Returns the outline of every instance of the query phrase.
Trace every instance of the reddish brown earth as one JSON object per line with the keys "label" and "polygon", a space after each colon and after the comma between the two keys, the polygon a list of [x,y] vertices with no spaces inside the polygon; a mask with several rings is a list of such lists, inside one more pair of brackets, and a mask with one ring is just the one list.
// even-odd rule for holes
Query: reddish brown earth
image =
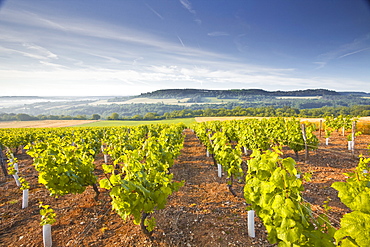
{"label": "reddish brown earth", "polygon": [[[22,194],[12,178],[5,178],[0,172],[0,246],[42,246],[42,228],[39,224],[40,220],[38,201],[51,205],[57,213],[57,221],[52,227],[53,246],[203,246],[272,246],[267,242],[265,230],[256,216],[256,238],[248,238],[246,205],[242,195],[243,184],[237,184],[235,190],[239,196],[235,197],[227,189],[225,177],[217,178],[217,170],[214,166],[211,158],[206,157],[206,151],[190,130],[185,130],[186,137],[184,148],[171,170],[174,174],[175,180],[185,180],[185,185],[170,197],[166,208],[155,212],[153,216],[157,219],[157,226],[153,234],[154,240],[149,240],[141,231],[139,226],[135,225],[130,221],[124,222],[116,213],[111,210],[110,198],[106,190],[102,189],[98,201],[94,201],[94,190],[90,187],[81,195],[67,195],[57,199],[50,197],[48,192],[42,185],[37,183],[37,174],[32,165],[32,160],[28,155],[19,153],[15,156],[19,159],[20,169],[20,174],[31,183],[29,208],[21,209]],[[328,214],[333,225],[337,228],[343,214],[350,211],[338,200],[336,191],[329,186],[334,182],[345,180],[344,172],[348,172],[356,167],[358,159],[352,159],[351,152],[347,150],[346,138],[333,133],[329,146],[325,146],[325,138],[320,138],[321,145],[317,151],[311,152],[309,161],[305,164],[303,159],[303,152],[300,152],[300,159],[298,165],[303,172],[313,172],[312,181],[305,184],[304,198],[311,203],[315,214],[324,212],[322,204],[330,196],[329,206],[333,208]],[[356,157],[360,152],[368,156],[367,146],[370,142],[369,135],[358,136]],[[101,178],[102,172],[99,168],[104,161],[100,153],[96,162],[97,167],[96,174]],[[284,150],[284,156],[296,157],[290,150]]]}

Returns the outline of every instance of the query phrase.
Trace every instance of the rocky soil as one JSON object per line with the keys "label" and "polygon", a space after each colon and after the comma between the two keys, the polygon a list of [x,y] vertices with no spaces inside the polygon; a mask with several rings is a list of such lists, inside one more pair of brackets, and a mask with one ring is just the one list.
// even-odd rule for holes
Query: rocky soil
{"label": "rocky soil", "polygon": [[[0,172],[0,246],[42,246],[42,228],[39,224],[40,220],[38,202],[41,201],[45,204],[50,204],[57,214],[57,221],[52,227],[53,246],[188,246],[272,246],[266,239],[265,229],[256,215],[256,238],[249,238],[247,230],[247,215],[246,206],[243,196],[243,183],[235,185],[236,198],[229,192],[225,177],[219,178],[211,158],[206,156],[206,151],[204,147],[190,130],[185,130],[186,137],[183,150],[171,170],[174,174],[174,178],[179,181],[184,180],[186,184],[168,199],[167,207],[152,214],[157,220],[157,226],[153,234],[153,241],[149,240],[141,231],[139,226],[135,225],[130,221],[124,222],[116,213],[111,210],[110,198],[108,192],[101,188],[98,202],[94,200],[94,190],[89,187],[82,195],[68,195],[57,198],[50,197],[48,192],[42,185],[37,183],[37,174],[32,165],[32,159],[26,154],[16,153],[20,167],[20,174],[31,183],[29,207],[21,210],[22,200],[22,193],[16,185],[13,178],[6,178]],[[347,148],[346,138],[334,132],[330,142],[326,147],[324,138],[320,138],[321,143],[318,150],[310,153],[309,161],[305,163],[303,152],[299,154],[298,167],[304,172],[309,172],[313,174],[312,181],[305,183],[304,199],[311,203],[315,214],[324,212],[323,207],[324,201],[329,200],[329,205],[332,209],[328,213],[332,225],[338,228],[341,216],[350,211],[340,201],[335,190],[330,187],[334,181],[344,181],[345,177],[343,173],[353,170],[358,162],[358,158],[353,158],[351,152]],[[361,153],[368,157],[367,147],[370,142],[369,135],[363,135],[358,137],[356,145],[356,157]],[[102,177],[101,165],[104,161],[101,153],[96,160],[96,175]],[[296,158],[293,152],[289,150],[284,150],[284,156]],[[246,161],[249,157],[243,157]]]}

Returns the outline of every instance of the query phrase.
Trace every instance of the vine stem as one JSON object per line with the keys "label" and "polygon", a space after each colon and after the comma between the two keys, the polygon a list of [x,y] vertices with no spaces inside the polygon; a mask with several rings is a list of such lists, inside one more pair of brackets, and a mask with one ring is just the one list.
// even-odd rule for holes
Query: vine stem
{"label": "vine stem", "polygon": [[151,241],[153,241],[153,237],[152,235],[153,231],[148,231],[148,230],[145,225],[145,223],[144,225],[146,218],[151,214],[144,212],[143,211],[141,218],[140,226],[143,233],[147,236],[148,236]]}
{"label": "vine stem", "polygon": [[230,183],[227,185],[229,189],[229,190],[235,198],[236,196],[237,198],[237,195],[233,189],[232,187],[233,185],[233,175],[231,175],[230,179]]}
{"label": "vine stem", "polygon": [[95,201],[99,200],[98,199],[98,197],[100,193],[96,184],[94,184],[96,183],[92,184],[92,186],[96,194],[94,198]]}

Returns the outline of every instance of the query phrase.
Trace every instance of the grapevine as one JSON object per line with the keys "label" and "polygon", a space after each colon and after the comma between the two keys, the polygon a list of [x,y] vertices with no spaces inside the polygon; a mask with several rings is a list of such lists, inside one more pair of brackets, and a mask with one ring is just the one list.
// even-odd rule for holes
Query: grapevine
{"label": "grapevine", "polygon": [[364,158],[362,157],[355,171],[347,174],[348,178],[346,182],[336,182],[331,186],[338,191],[338,196],[344,204],[350,208],[352,212],[343,216],[341,220],[341,227],[334,235],[338,243],[343,246],[362,246],[360,247],[370,246],[370,176],[367,172],[370,168],[370,158]]}
{"label": "grapevine", "polygon": [[262,220],[268,232],[268,241],[273,244],[277,243],[281,246],[334,246],[333,239],[334,229],[323,220],[317,220],[313,218],[309,204],[305,203],[302,198],[301,191],[303,191],[302,181],[296,177],[297,173],[295,166],[295,161],[291,158],[281,159],[279,156],[280,150],[270,151],[269,150],[264,153],[255,150],[252,155],[254,157],[248,163],[248,172],[246,178],[246,183],[244,189],[244,194],[246,201]]}
{"label": "grapevine", "polygon": [[114,165],[102,165],[107,178],[100,180],[100,187],[108,189],[112,200],[112,209],[116,211],[121,218],[126,220],[132,215],[134,224],[140,224],[142,231],[150,238],[155,226],[155,218],[147,218],[156,210],[163,209],[166,204],[168,196],[179,189],[184,183],[173,181],[173,174],[169,173],[169,169],[173,164],[175,155],[179,154],[183,141],[183,136],[180,134],[183,127],[180,126],[168,128],[163,127],[163,129],[153,129],[145,135],[147,137],[141,147],[131,150],[124,148],[118,153],[114,153]]}

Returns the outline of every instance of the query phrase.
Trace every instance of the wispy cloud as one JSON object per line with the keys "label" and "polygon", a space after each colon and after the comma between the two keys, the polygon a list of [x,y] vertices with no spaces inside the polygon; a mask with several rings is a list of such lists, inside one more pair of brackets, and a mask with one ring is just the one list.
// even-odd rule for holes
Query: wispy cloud
{"label": "wispy cloud", "polygon": [[138,62],[139,61],[145,59],[142,57],[137,57],[139,58],[135,58],[133,61],[132,65],[136,65]]}
{"label": "wispy cloud", "polygon": [[[136,64],[138,57],[145,59],[148,63],[153,62],[158,63],[160,59],[164,60],[169,59],[181,61],[185,59],[192,63],[197,60],[205,58],[210,59],[233,59],[225,55],[189,46],[184,50],[185,45],[182,39],[178,35],[177,39],[181,42],[174,42],[149,33],[123,26],[117,26],[112,24],[89,19],[75,18],[66,18],[55,16],[51,17],[44,14],[41,19],[46,20],[53,18],[52,25],[49,21],[39,22],[40,16],[28,13],[26,18],[21,18],[23,22],[18,19],[18,12],[13,10],[6,26],[0,19],[0,28],[8,35],[0,36],[0,42],[6,46],[12,45],[11,47],[7,47],[9,52],[21,54],[39,60],[47,58],[47,59],[60,58],[59,62],[63,65],[87,67],[85,66],[92,63],[97,60],[90,56],[105,58],[108,63],[117,63],[121,62],[130,65]],[[17,31],[13,28],[13,24],[19,26],[23,24],[29,27],[23,30]],[[60,26],[69,27],[61,29]],[[37,36],[33,35],[37,31]],[[93,55],[91,51],[96,51]],[[101,66],[106,66],[104,62]],[[47,46],[48,50],[43,48]]]}
{"label": "wispy cloud", "polygon": [[[192,46],[190,37],[185,40],[185,36],[175,34],[167,38],[157,33],[131,26],[120,25],[76,16],[69,17],[54,15],[47,12],[35,13],[8,9],[0,14],[0,85],[5,83],[16,92],[19,87],[25,95],[39,94],[46,89],[51,90],[49,94],[58,95],[68,94],[73,89],[77,94],[124,95],[150,91],[160,88],[206,87],[213,88],[263,88],[269,90],[300,89],[317,87],[339,89],[336,82],[344,82],[344,79],[310,78],[300,78],[295,68],[259,66],[246,63],[244,57],[239,58],[219,52]],[[357,41],[322,55],[316,63],[321,66],[334,59],[343,59],[362,52],[368,52],[370,46],[367,38]],[[236,38],[235,43],[238,49],[245,52],[249,41],[249,36],[242,34]],[[346,78],[342,88],[350,90],[363,83]],[[181,5],[196,19],[196,12],[188,0],[180,0]],[[208,37],[228,36],[227,32],[216,31],[207,33]],[[147,6],[159,19],[164,17],[148,5]],[[0,94],[8,94],[3,90]],[[89,87],[92,91],[86,91]],[[213,30],[218,30],[216,26]]]}
{"label": "wispy cloud", "polygon": [[180,2],[184,8],[188,10],[194,17],[194,21],[199,25],[202,24],[202,20],[201,19],[197,17],[197,13],[196,12],[193,8],[191,2],[187,0],[180,0]]}
{"label": "wispy cloud", "polygon": [[238,35],[234,40],[234,44],[236,45],[237,50],[238,50],[242,53],[243,53],[247,50],[248,46],[248,38],[246,34],[242,34]]}
{"label": "wispy cloud", "polygon": [[368,34],[353,41],[354,42],[347,43],[328,52],[319,55],[318,58],[319,61],[315,61],[314,64],[318,64],[319,66],[315,69],[320,69],[326,66],[326,65],[334,60],[340,59],[356,54],[369,51],[370,49],[370,33]]}
{"label": "wispy cloud", "polygon": [[121,63],[121,60],[118,59],[114,57],[103,55],[98,54],[94,53],[88,53],[91,55],[97,57],[102,58],[106,61],[112,63]]}
{"label": "wispy cloud", "polygon": [[[153,65],[141,66],[136,69],[110,69],[98,67],[88,69],[78,68],[68,68],[47,62],[44,62],[47,69],[40,69],[31,71],[5,70],[0,70],[0,81],[7,81],[11,85],[18,85],[27,78],[28,82],[33,88],[23,85],[23,88],[28,88],[28,92],[24,90],[25,95],[39,94],[45,89],[45,85],[50,85],[46,88],[52,89],[48,94],[59,95],[67,94],[81,89],[84,84],[90,91],[82,90],[77,93],[101,95],[120,95],[135,94],[160,88],[168,88],[169,82],[173,88],[200,88],[204,87],[215,88],[260,88],[268,90],[274,90],[318,88],[324,88],[342,90],[354,90],[364,82],[358,81],[348,78],[320,78],[316,77],[308,78],[302,78],[293,75],[294,69],[281,69],[255,66],[247,64],[226,62],[212,63],[206,63],[206,62],[195,65],[184,65],[174,64],[154,66]],[[104,81],[104,87],[101,86]]]}
{"label": "wispy cloud", "polygon": [[326,66],[327,62],[314,62],[312,63],[319,65],[314,69],[320,69]]}
{"label": "wispy cloud", "polygon": [[183,47],[185,47],[185,46],[181,38],[177,35],[177,37]]}
{"label": "wispy cloud", "polygon": [[230,34],[226,32],[217,31],[213,32],[207,33],[207,35],[212,37],[225,36],[229,36]]}
{"label": "wispy cloud", "polygon": [[47,58],[54,59],[58,59],[58,56],[55,54],[51,52],[45,48],[42,47],[34,44],[24,43],[23,46],[30,50],[36,51],[38,53],[46,57]]}
{"label": "wispy cloud", "polygon": [[61,24],[51,16],[49,16],[46,18],[36,13],[28,11],[13,9],[7,9],[6,11],[2,11],[0,17],[0,21],[8,22],[10,23],[21,24],[22,26],[35,27],[40,27],[57,29],[62,30],[68,30],[68,26],[63,25]]}
{"label": "wispy cloud", "polygon": [[54,69],[67,69],[67,67],[59,64],[48,62],[44,61],[40,61],[40,64],[47,66],[45,67],[50,67]]}
{"label": "wispy cloud", "polygon": [[370,47],[369,47],[362,49],[347,53],[338,57],[338,59],[339,59],[352,55],[365,51],[370,50]]}
{"label": "wispy cloud", "polygon": [[145,4],[152,12],[162,20],[164,20],[164,17],[156,11],[150,6],[147,4]]}
{"label": "wispy cloud", "polygon": [[183,7],[189,11],[191,13],[195,15],[196,13],[196,11],[192,8],[192,4],[187,0],[180,0],[180,2],[183,6]]}
{"label": "wispy cloud", "polygon": [[11,56],[15,54],[21,55],[22,56],[31,58],[39,60],[46,59],[44,58],[46,57],[42,56],[28,52],[27,52],[20,50],[8,48],[6,47],[1,47],[0,45],[0,50],[2,53],[2,55],[7,55]]}

